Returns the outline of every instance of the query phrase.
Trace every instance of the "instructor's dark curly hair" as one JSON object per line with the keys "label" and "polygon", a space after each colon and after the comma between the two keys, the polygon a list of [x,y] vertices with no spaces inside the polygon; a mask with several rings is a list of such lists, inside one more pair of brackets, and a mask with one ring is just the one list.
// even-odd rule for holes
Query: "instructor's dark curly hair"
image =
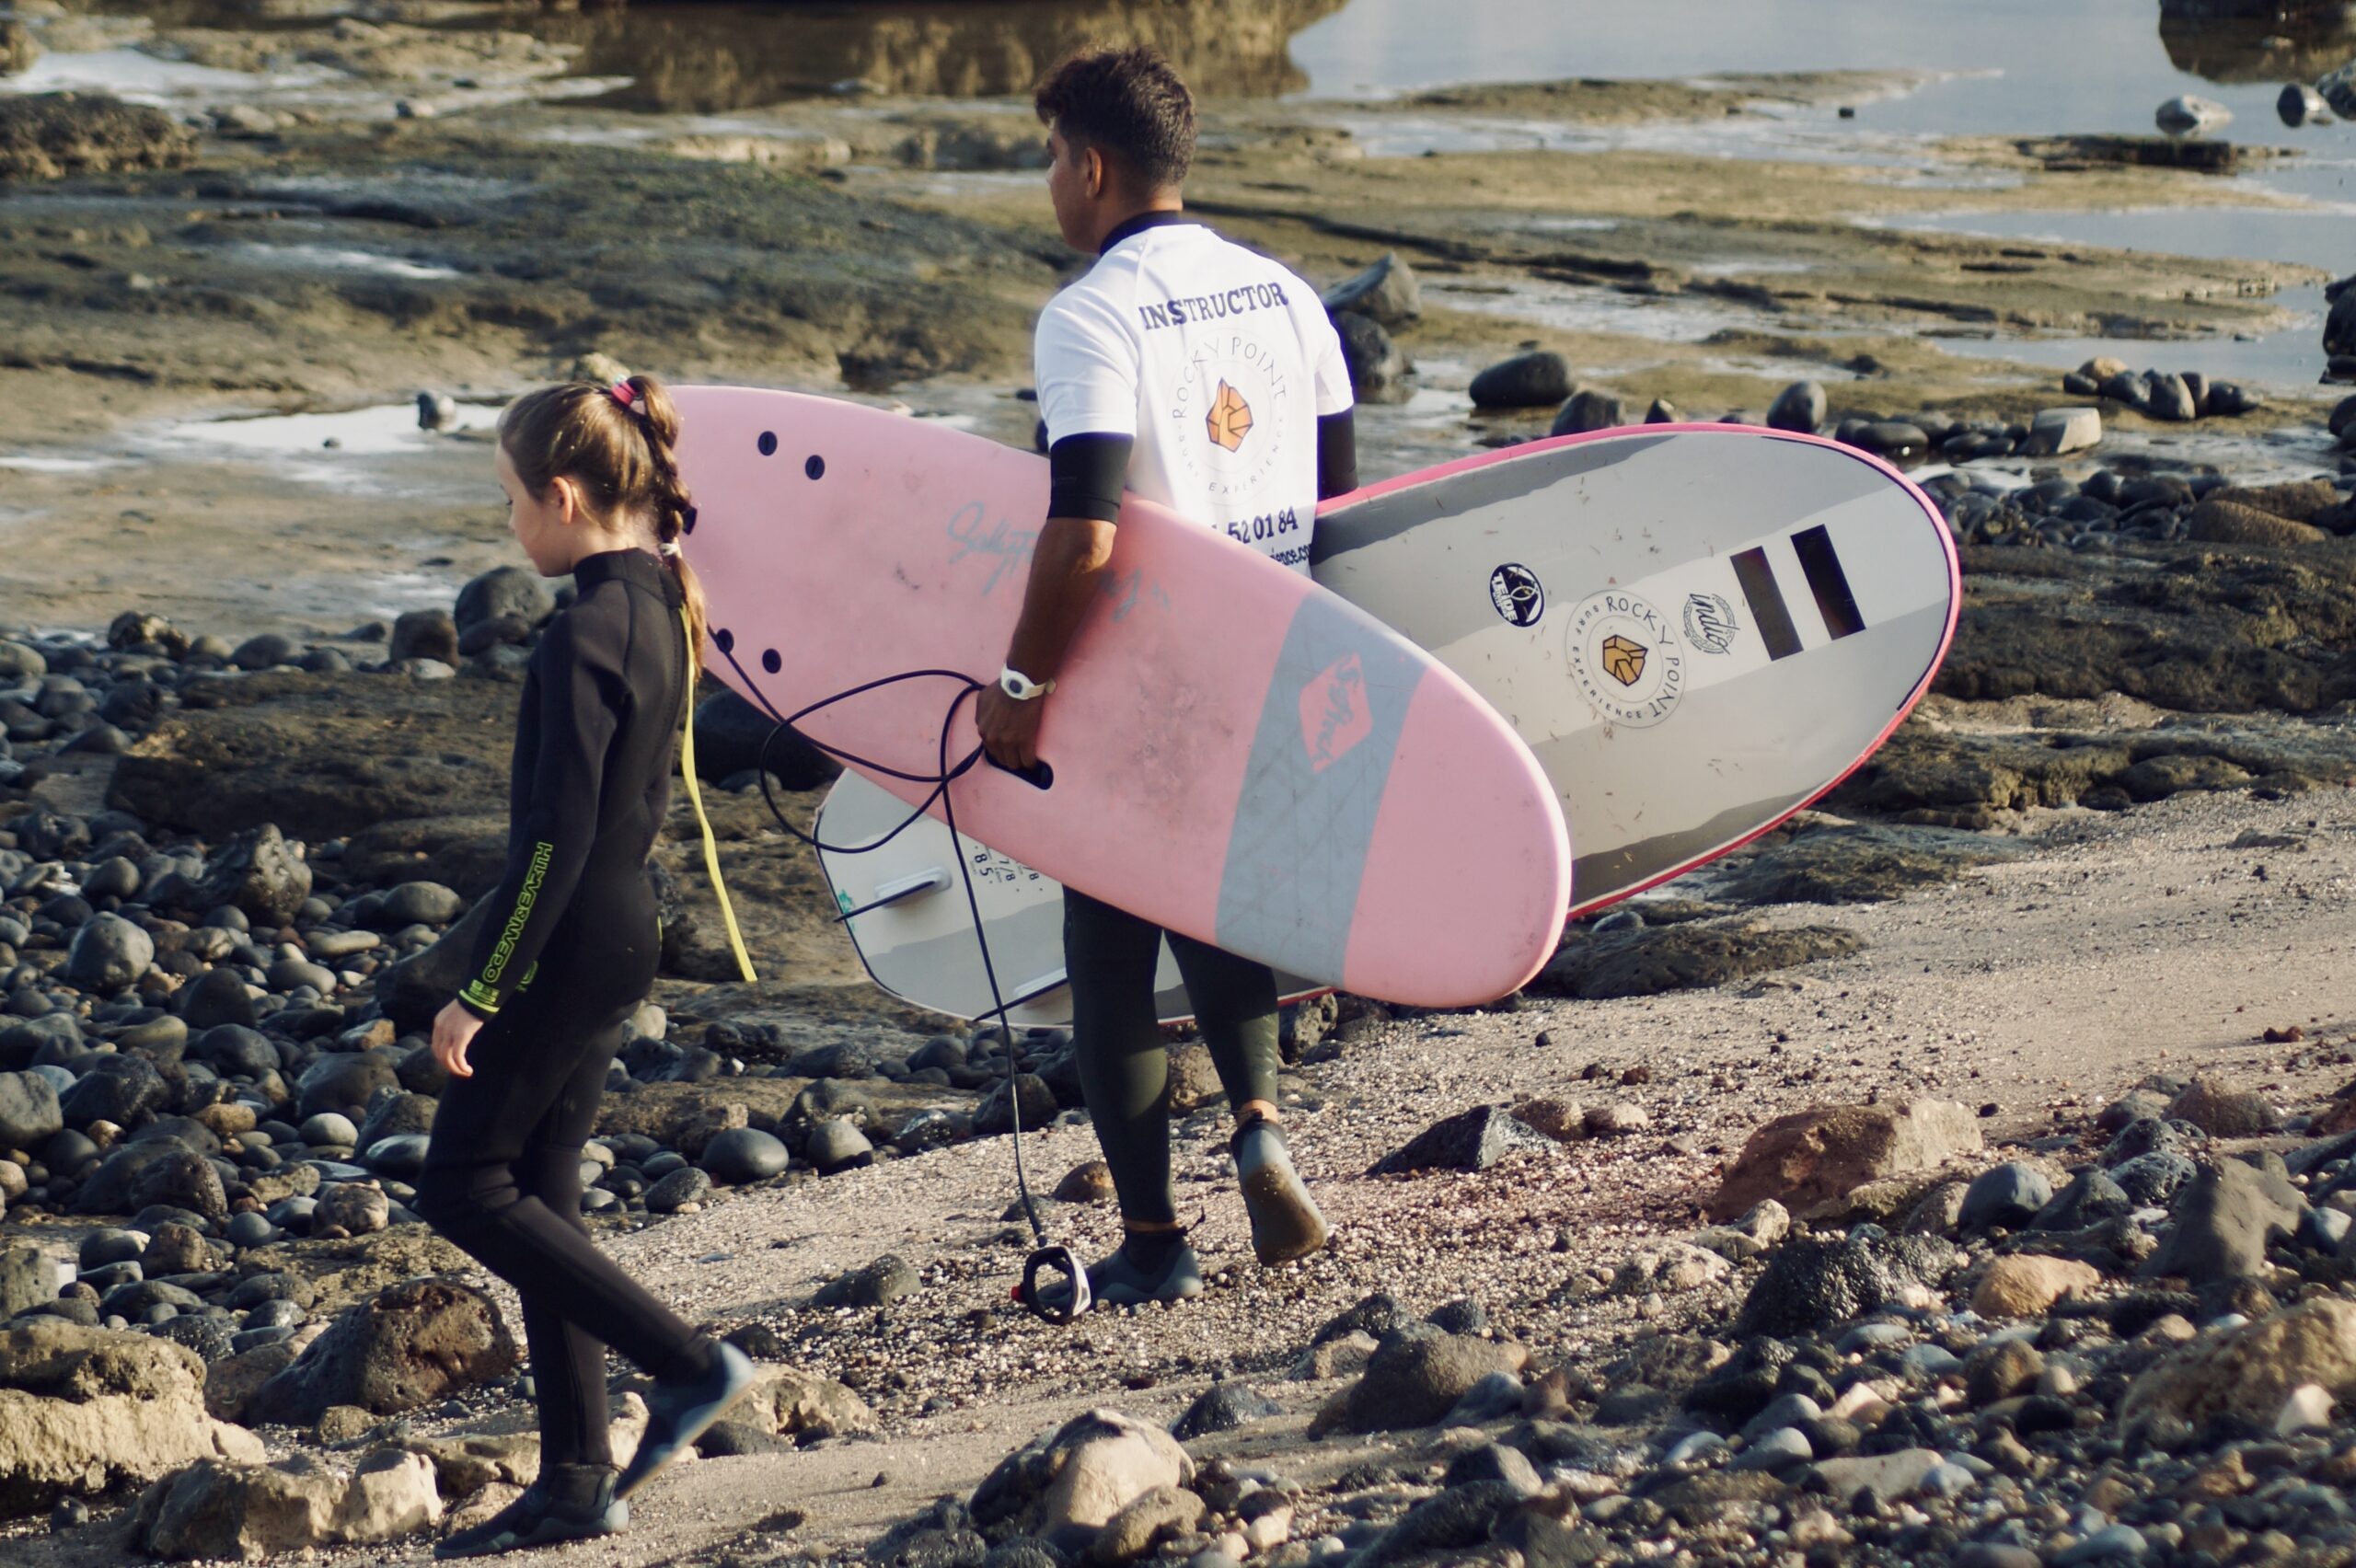
{"label": "instructor's dark curly hair", "polygon": [[1121,166],[1147,189],[1157,190],[1174,189],[1184,181],[1191,167],[1196,144],[1196,120],[1193,96],[1161,52],[1149,46],[1086,52],[1073,55],[1052,69],[1036,88],[1034,103],[1040,120],[1076,145],[1091,148]]}

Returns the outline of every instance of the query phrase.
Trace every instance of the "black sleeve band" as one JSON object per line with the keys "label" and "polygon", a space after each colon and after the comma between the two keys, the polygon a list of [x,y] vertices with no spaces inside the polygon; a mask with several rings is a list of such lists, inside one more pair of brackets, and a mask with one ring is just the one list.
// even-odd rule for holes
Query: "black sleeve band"
{"label": "black sleeve band", "polygon": [[1104,433],[1081,433],[1057,440],[1050,449],[1051,485],[1048,517],[1078,517],[1110,523],[1117,519],[1134,442],[1131,437]]}
{"label": "black sleeve band", "polygon": [[1318,494],[1321,501],[1356,490],[1358,486],[1353,409],[1318,418]]}

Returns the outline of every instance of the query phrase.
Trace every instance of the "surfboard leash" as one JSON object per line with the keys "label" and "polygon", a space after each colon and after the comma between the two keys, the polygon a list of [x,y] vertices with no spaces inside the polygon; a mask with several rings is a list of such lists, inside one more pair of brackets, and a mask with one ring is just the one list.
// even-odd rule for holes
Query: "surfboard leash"
{"label": "surfboard leash", "polygon": [[[790,715],[781,714],[734,657],[732,649],[720,651],[774,725],[756,753],[762,800],[780,826],[817,851],[847,855],[871,852],[887,844],[924,817],[937,801],[954,846],[962,843],[951,786],[984,760],[987,752],[979,744],[953,767],[950,762],[951,740],[959,709],[985,688],[964,672],[942,669],[907,671],[878,678],[815,701]],[[849,767],[931,788],[925,801],[891,831],[867,844],[854,847],[826,844],[788,819],[774,794],[766,761],[771,746],[790,729],[814,748]],[[968,857],[960,849],[956,856],[971,923],[993,1004],[985,1019],[993,1022],[1007,1061],[1006,1080],[1019,1198],[1034,1241],[1013,1297],[1042,1320],[1061,1326],[1070,1324],[1093,1305],[1086,1268],[1071,1247],[1050,1242],[1028,1182],[1022,1137],[1020,1076],[1007,1002],[999,982]],[[801,721],[850,699],[895,685],[926,679],[949,679],[961,686],[946,709],[939,732],[936,772],[921,775],[891,767],[818,741],[794,729]],[[1061,1275],[1069,1285],[1060,1306],[1050,1303],[1039,1282],[1043,1274]]]}

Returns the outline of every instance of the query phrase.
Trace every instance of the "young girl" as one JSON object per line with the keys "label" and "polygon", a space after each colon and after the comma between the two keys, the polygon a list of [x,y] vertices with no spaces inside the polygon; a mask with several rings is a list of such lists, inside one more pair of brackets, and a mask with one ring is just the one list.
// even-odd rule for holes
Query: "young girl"
{"label": "young girl", "polygon": [[[660,384],[637,375],[611,387],[576,382],[525,396],[502,416],[496,462],[516,538],[542,576],[572,576],[578,600],[548,626],[527,668],[514,758],[508,865],[471,956],[468,981],[434,1020],[433,1052],[449,1074],[417,1189],[421,1214],[518,1291],[542,1424],[541,1468],[537,1482],[494,1519],[443,1540],[437,1556],[472,1556],[611,1533],[627,1524],[625,1497],[704,1431],[752,1377],[742,1353],[696,1333],[593,1246],[581,1216],[580,1162],[623,1027],[655,979],[660,933],[645,864],[667,805],[674,757],[704,631],[701,595],[676,542],[693,516],[673,455],[677,417]],[[650,1424],[629,1469],[617,1475],[609,1442],[604,1351],[609,1344],[656,1378]]]}

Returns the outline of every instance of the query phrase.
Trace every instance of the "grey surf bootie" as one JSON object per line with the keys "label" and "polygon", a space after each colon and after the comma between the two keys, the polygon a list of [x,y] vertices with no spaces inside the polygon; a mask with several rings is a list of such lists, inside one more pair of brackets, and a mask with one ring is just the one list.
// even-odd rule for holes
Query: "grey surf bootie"
{"label": "grey surf bootie", "polygon": [[1262,1265],[1273,1265],[1300,1258],[1322,1249],[1330,1237],[1330,1228],[1291,1162],[1281,1130],[1273,1121],[1255,1119],[1239,1129],[1230,1144],[1251,1226],[1254,1252]]}

